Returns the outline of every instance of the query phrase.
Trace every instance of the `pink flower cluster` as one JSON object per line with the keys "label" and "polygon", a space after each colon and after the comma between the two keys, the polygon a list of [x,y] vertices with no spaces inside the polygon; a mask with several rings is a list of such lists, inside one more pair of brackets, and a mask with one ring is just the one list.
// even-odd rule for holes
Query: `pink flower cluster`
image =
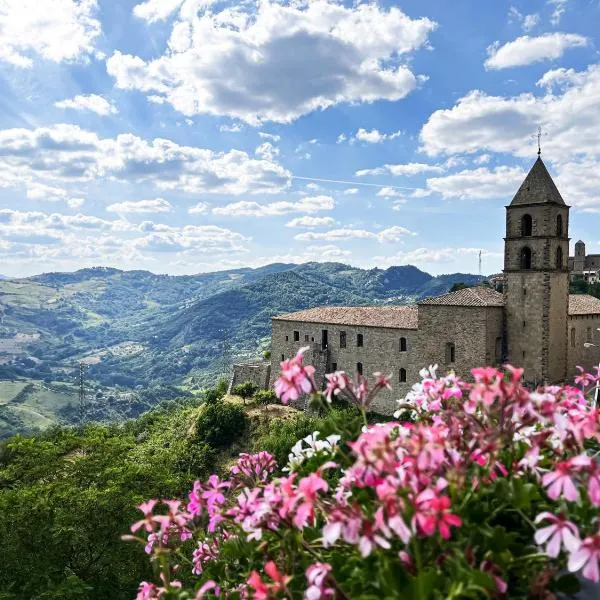
{"label": "pink flower cluster", "polygon": [[[476,504],[478,495],[495,482],[528,481],[547,495],[547,504],[560,503],[555,510],[542,511],[534,522],[543,524],[532,539],[550,560],[564,560],[569,569],[597,582],[600,578],[600,535],[598,519],[577,521],[569,512],[577,500],[582,515],[596,514],[600,502],[600,468],[587,452],[589,442],[600,442],[600,411],[590,405],[581,389],[574,387],[548,387],[529,392],[521,383],[522,370],[508,366],[505,371],[487,367],[472,370],[473,381],[467,383],[452,374],[439,378],[434,367],[423,372],[423,378],[399,404],[399,412],[414,416],[414,423],[396,421],[368,426],[355,439],[343,444],[331,443],[330,452],[314,453],[310,465],[319,464],[311,471],[300,461],[296,471],[286,476],[276,476],[277,466],[270,453],[242,454],[224,481],[216,475],[195,483],[184,511],[176,501],[167,501],[168,514],[154,515],[155,499],[139,506],[145,516],[131,528],[154,536],[151,550],[169,548],[175,538],[182,542],[193,534],[196,545],[192,558],[194,574],[204,576],[221,557],[225,543],[253,544],[265,558],[262,564],[250,568],[234,583],[219,582],[219,593],[264,599],[287,594],[302,573],[306,600],[345,597],[328,556],[337,550],[363,558],[379,552],[390,552],[399,568],[413,575],[422,566],[414,548],[426,543],[439,548],[435,561],[449,560],[446,545],[458,542],[468,517],[469,499]],[[371,392],[365,377],[352,382],[345,373],[328,374],[325,397],[341,396],[364,411],[379,390],[389,387],[389,378],[377,373]],[[317,394],[312,368],[302,364],[303,349],[292,359],[284,362],[275,388],[284,403],[309,393]],[[487,572],[498,594],[507,593],[506,573],[483,551],[468,558],[472,568]],[[282,539],[305,559],[301,571],[292,575],[282,553]],[[138,599],[158,597],[158,587],[150,589]],[[209,581],[204,593],[218,589]],[[589,377],[580,382],[589,386]]]}

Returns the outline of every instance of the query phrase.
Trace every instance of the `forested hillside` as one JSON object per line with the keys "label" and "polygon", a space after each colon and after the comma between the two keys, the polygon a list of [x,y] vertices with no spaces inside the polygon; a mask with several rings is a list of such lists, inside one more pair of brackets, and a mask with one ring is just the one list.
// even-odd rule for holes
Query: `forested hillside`
{"label": "forested hillside", "polygon": [[268,348],[271,316],[323,304],[346,305],[413,302],[426,296],[446,292],[455,282],[476,283],[479,276],[456,274],[434,277],[411,266],[364,270],[337,263],[308,263],[300,265],[274,264],[255,269],[240,269],[189,276],[156,275],[145,271],[124,271],[108,268],[85,269],[72,273],[49,273],[25,279],[0,281],[0,436],[45,427],[54,422],[76,422],[77,415],[79,363],[86,363],[88,418],[112,421],[135,416],[160,399],[169,399],[182,390],[195,390],[215,382],[233,360],[257,356]]}

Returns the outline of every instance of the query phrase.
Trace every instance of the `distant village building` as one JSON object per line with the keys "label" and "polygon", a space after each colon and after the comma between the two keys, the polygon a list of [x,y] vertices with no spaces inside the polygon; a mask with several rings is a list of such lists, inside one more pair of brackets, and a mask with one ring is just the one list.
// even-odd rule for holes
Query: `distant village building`
{"label": "distant village building", "polygon": [[575,245],[575,255],[569,258],[569,269],[572,280],[581,279],[587,283],[598,283],[600,280],[600,254],[592,254],[586,255],[585,243],[580,240]]}
{"label": "distant village building", "polygon": [[[381,394],[374,409],[384,413],[394,412],[396,399],[404,396],[419,377],[419,369],[438,363],[440,372],[452,371],[467,377],[474,366],[510,364],[525,368],[524,379],[528,384],[557,383],[575,376],[577,364],[591,371],[600,361],[600,300],[588,295],[569,295],[569,270],[600,265],[600,256],[586,257],[583,243],[578,242],[573,263],[569,257],[569,211],[542,160],[538,158],[506,210],[506,231],[503,275],[494,276],[493,284],[481,285],[426,299],[414,306],[356,307],[320,307],[277,316],[272,319],[271,386],[278,374],[280,361],[292,357],[302,346],[310,346],[304,360],[315,366],[317,385],[323,385],[325,374],[337,370],[362,374],[371,380],[374,371],[392,374],[393,391]],[[583,251],[584,261],[577,253]]]}

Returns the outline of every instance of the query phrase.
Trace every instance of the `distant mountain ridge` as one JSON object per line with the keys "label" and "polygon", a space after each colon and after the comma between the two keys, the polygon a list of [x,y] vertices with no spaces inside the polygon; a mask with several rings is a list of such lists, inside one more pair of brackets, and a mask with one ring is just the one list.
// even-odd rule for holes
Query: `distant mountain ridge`
{"label": "distant mountain ridge", "polygon": [[28,278],[0,281],[0,379],[23,378],[75,382],[78,362],[83,360],[89,364],[87,376],[102,386],[128,388],[184,383],[196,386],[211,383],[233,360],[256,356],[268,348],[271,316],[321,305],[405,304],[448,291],[455,282],[474,284],[482,280],[479,276],[459,273],[434,277],[413,266],[399,266],[386,269],[362,269],[339,263],[310,263],[299,264],[276,263],[257,268],[244,268],[185,276],[160,275],[140,270],[130,271],[101,267],[84,269],[69,273],[45,273]]}

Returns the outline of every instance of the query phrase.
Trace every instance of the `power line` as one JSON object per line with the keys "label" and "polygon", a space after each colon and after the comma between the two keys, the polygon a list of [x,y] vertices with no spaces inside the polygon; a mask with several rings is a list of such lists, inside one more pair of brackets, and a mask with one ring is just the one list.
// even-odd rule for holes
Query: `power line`
{"label": "power line", "polygon": [[388,188],[404,190],[416,190],[420,188],[415,187],[407,187],[391,185],[386,185],[362,182],[353,181],[322,178],[311,177],[292,175],[291,178],[295,179],[312,181],[330,183],[337,183],[341,184],[362,186],[382,188]]}

